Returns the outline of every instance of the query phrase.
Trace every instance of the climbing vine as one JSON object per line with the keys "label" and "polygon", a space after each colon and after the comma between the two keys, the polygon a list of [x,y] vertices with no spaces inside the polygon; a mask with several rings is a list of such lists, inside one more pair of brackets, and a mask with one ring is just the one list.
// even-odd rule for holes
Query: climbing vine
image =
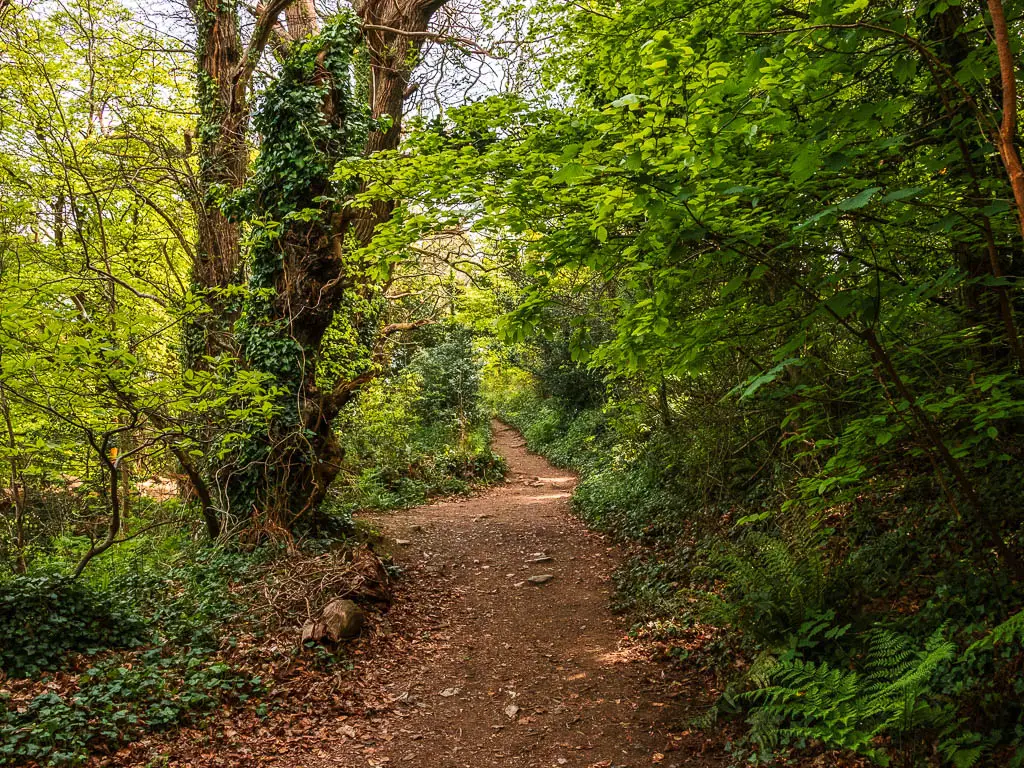
{"label": "climbing vine", "polygon": [[327,22],[319,34],[295,44],[282,65],[280,76],[261,95],[253,121],[262,143],[249,183],[226,204],[225,210],[244,225],[248,278],[247,293],[236,331],[246,369],[266,374],[274,386],[276,407],[270,425],[248,424],[248,438],[235,447],[229,494],[233,509],[247,513],[252,509],[285,525],[305,510],[289,510],[322,483],[317,469],[335,442],[330,430],[331,412],[315,382],[322,340],[349,288],[359,282],[359,265],[345,245],[346,218],[342,204],[353,191],[351,182],[335,182],[330,176],[338,161],[362,151],[370,124],[365,105],[356,97],[353,74],[353,51],[359,35],[355,14],[343,13]]}

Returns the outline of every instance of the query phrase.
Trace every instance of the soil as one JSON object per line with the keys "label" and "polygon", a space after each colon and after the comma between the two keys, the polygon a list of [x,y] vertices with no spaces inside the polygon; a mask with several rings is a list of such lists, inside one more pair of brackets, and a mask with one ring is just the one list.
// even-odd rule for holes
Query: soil
{"label": "soil", "polygon": [[[528,452],[516,431],[495,423],[495,449],[506,457],[511,470],[504,484],[475,495],[368,518],[395,542],[394,559],[404,571],[392,609],[374,626],[372,638],[347,678],[362,703],[332,721],[330,737],[276,759],[280,768],[310,768],[408,765],[420,768],[557,767],[717,766],[724,762],[720,747],[685,726],[696,711],[662,664],[650,661],[646,649],[628,637],[628,621],[610,612],[611,575],[618,561],[618,549],[571,516],[570,497],[577,478]],[[539,575],[552,577],[540,585],[528,580]]]}

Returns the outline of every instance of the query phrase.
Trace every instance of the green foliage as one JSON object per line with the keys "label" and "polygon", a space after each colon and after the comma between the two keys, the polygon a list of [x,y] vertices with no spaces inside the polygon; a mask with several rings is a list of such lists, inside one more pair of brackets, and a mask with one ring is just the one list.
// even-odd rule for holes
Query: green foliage
{"label": "green foliage", "polygon": [[[147,546],[105,561],[85,578],[70,582],[66,577],[35,574],[7,579],[0,603],[0,654],[6,674],[32,676],[65,666],[67,652],[81,652],[86,658],[74,667],[84,669],[69,688],[67,678],[29,701],[0,707],[0,765],[17,765],[32,761],[43,765],[62,766],[83,764],[98,751],[116,749],[152,732],[194,723],[219,705],[247,701],[264,691],[263,682],[237,670],[215,656],[229,626],[237,631],[246,623],[245,608],[237,599],[232,587],[252,581],[260,565],[276,554],[270,547],[249,553],[171,542],[164,548]],[[125,653],[108,650],[148,644],[152,647]]]}
{"label": "green foliage", "polygon": [[806,624],[825,610],[826,591],[830,574],[821,545],[822,538],[804,524],[781,535],[749,531],[737,541],[713,544],[705,565],[695,570],[694,577],[713,583],[715,590],[704,594],[704,613],[713,624],[734,628],[761,646],[775,646],[794,634],[801,636],[806,632]]}
{"label": "green foliage", "polygon": [[480,399],[480,359],[473,346],[473,337],[470,329],[457,325],[446,326],[445,332],[440,342],[420,349],[410,363],[411,370],[419,377],[421,390],[419,397],[418,407],[427,423],[449,423],[460,429],[471,423],[479,422],[483,417],[479,409]]}
{"label": "green foliage", "polygon": [[[617,603],[669,644],[696,623],[729,630],[722,643],[712,642],[696,653],[681,646],[674,654],[731,670],[737,653],[754,659],[741,674],[726,674],[726,694],[702,722],[727,713],[748,712],[756,759],[820,743],[869,755],[879,763],[921,755],[937,743],[944,759],[960,766],[993,754],[1020,738],[1021,708],[1015,703],[1024,687],[1017,665],[1021,657],[1018,613],[975,642],[970,635],[1000,614],[994,595],[1014,588],[985,570],[966,566],[963,542],[952,552],[939,543],[963,535],[946,532],[950,522],[924,491],[927,479],[870,488],[872,506],[849,518],[830,511],[828,521],[841,529],[811,522],[793,504],[785,514],[770,508],[763,483],[738,484],[709,497],[694,491],[698,483],[680,482],[701,456],[701,441],[717,439],[718,431],[674,437],[650,415],[636,422],[620,393],[601,410],[572,415],[553,398],[542,399],[525,378],[489,375],[487,397],[501,416],[525,430],[530,446],[583,474],[574,498],[575,509],[590,523],[616,535],[646,543],[647,549],[616,574]],[[940,586],[918,611],[903,615],[878,609],[878,602],[919,591],[931,595],[929,585],[914,582],[922,568],[934,568],[934,557],[948,558],[949,565],[932,577]],[[710,517],[700,504],[707,497],[726,519]],[[774,468],[764,483],[779,483],[787,477]],[[908,505],[917,515],[899,516],[898,505]],[[951,639],[952,621],[967,630]],[[886,530],[894,515],[903,527]],[[926,643],[920,637],[943,630]]]}
{"label": "green foliage", "polygon": [[209,663],[205,652],[196,651],[165,657],[160,650],[146,651],[129,665],[116,657],[106,659],[89,668],[78,677],[74,692],[63,695],[53,692],[41,693],[20,709],[5,707],[0,714],[0,765],[14,765],[30,762],[50,766],[83,765],[94,751],[101,748],[114,749],[132,742],[146,732],[162,730],[187,724],[222,703],[245,701],[263,689],[260,678],[247,678],[220,662]]}
{"label": "green foliage", "polygon": [[[696,594],[701,618],[729,631],[731,650],[759,658],[783,654],[794,675],[775,691],[797,738],[823,740],[885,760],[941,742],[942,759],[966,765],[973,757],[1007,754],[1022,745],[1013,642],[958,655],[1024,605],[1019,471],[1024,384],[1019,327],[1021,239],[1012,190],[992,137],[1002,115],[986,84],[1001,73],[984,5],[810,2],[796,9],[772,0],[701,3],[690,0],[643,0],[629,3],[537,4],[531,15],[537,38],[550,40],[537,98],[505,94],[451,110],[415,131],[401,154],[376,157],[360,166],[372,183],[363,199],[400,193],[415,205],[415,228],[398,216],[387,228],[394,244],[471,219],[491,261],[502,361],[531,376],[488,380],[496,413],[522,428],[530,446],[582,475],[574,507],[590,524],[648,546],[644,558],[621,575],[625,602],[691,621]],[[947,639],[895,662],[879,647],[860,647],[870,626],[915,648],[940,629]],[[816,691],[808,702],[781,692],[791,683]],[[938,704],[935,682],[941,676],[951,693]],[[874,654],[887,671],[860,664]]]}
{"label": "green foliage", "polygon": [[269,544],[252,552],[246,552],[220,546],[186,544],[169,553],[140,553],[124,571],[111,577],[111,586],[137,607],[137,611],[156,632],[162,641],[176,647],[212,652],[216,650],[226,627],[244,622],[245,606],[239,603],[232,590],[234,586],[251,581],[259,566],[279,554],[279,549]]}
{"label": "green foliage", "polygon": [[[338,306],[316,289],[316,296],[290,295],[287,290],[312,290],[311,281],[331,282],[324,274],[334,273],[333,284],[354,285],[363,265],[349,253],[340,264],[335,218],[352,184],[332,180],[333,167],[343,158],[361,152],[370,124],[365,105],[355,99],[350,66],[359,30],[354,12],[346,11],[329,20],[317,35],[292,44],[276,79],[261,93],[253,124],[263,140],[251,176],[242,191],[225,201],[224,209],[246,225],[248,280],[242,311],[234,330],[247,368],[269,377],[276,407],[269,419],[252,419],[238,430],[242,439],[221,454],[232,459],[217,470],[231,477],[228,493],[233,508],[266,511],[277,525],[291,526],[288,508],[296,495],[311,494],[313,466],[321,461],[328,426],[309,424],[311,408],[324,409],[324,405],[303,404],[315,383],[321,351],[320,344]],[[316,300],[302,321],[294,319],[292,301]],[[312,273],[307,279],[297,277],[304,269]]]}
{"label": "green foliage", "polygon": [[0,666],[7,675],[14,677],[29,677],[45,670],[54,670],[69,652],[94,653],[102,649],[130,647],[144,642],[149,634],[144,623],[137,618],[130,602],[114,591],[97,592],[80,581],[73,581],[62,575],[48,574],[8,577],[0,583]]}
{"label": "green foliage", "polygon": [[[989,7],[936,0],[782,4],[776,0],[647,0],[569,4],[539,0],[527,9],[531,38],[541,47],[535,91],[476,100],[417,122],[399,151],[360,157],[372,125],[365,108],[367,56],[353,57],[359,22],[347,12],[291,47],[254,101],[259,150],[242,190],[204,186],[245,231],[245,287],[197,297],[181,280],[196,238],[194,172],[187,130],[189,87],[175,80],[185,64],[113,2],[0,11],[18,16],[0,27],[0,198],[0,462],[4,478],[0,555],[12,573],[59,565],[94,541],[134,539],[192,506],[145,501],[136,484],[144,472],[176,473],[192,459],[211,474],[220,513],[291,527],[291,513],[318,522],[297,499],[317,499],[341,469],[332,505],[343,527],[356,507],[392,508],[498,476],[481,402],[523,430],[530,446],[581,474],[574,507],[587,522],[644,550],[620,575],[622,602],[668,622],[712,621],[731,653],[756,660],[732,687],[761,686],[767,660],[779,660],[770,685],[743,698],[760,745],[822,741],[883,761],[925,754],[959,765],[1021,752],[1024,507],[1018,468],[1024,455],[1024,354],[1019,335],[1022,235],[1004,163],[1019,149],[994,146],[1004,109],[991,85],[1020,74],[996,55]],[[193,567],[173,557],[170,577],[145,563],[133,574],[87,575],[81,586],[30,575],[10,580],[3,660],[25,672],[56,664],[64,651],[127,643],[100,597],[119,591],[146,608],[148,629],[175,643],[212,648],[248,561],[220,551],[199,556],[179,542],[166,549],[210,563]],[[216,81],[200,76],[199,174],[206,178],[220,134]],[[92,727],[76,703],[40,699],[38,743]],[[116,685],[167,695],[174,678],[142,672],[84,685],[100,710]],[[244,359],[200,359],[199,325],[223,332]],[[368,210],[387,210],[368,245],[356,230]],[[1012,58],[1019,58],[1019,8],[1008,6]],[[41,640],[30,623],[52,621],[59,641]],[[424,310],[454,318],[427,331]],[[208,7],[195,18],[201,33],[215,20]],[[346,388],[381,374],[359,397]],[[179,347],[196,370],[180,375]],[[32,726],[7,719],[13,738]]]}
{"label": "green foliage", "polygon": [[868,634],[864,657],[859,669],[845,671],[825,664],[797,660],[781,662],[771,673],[771,684],[747,695],[754,704],[751,716],[752,739],[773,748],[781,743],[818,741],[868,756],[881,765],[889,765],[890,758],[877,742],[882,735],[897,738],[917,728],[940,729],[952,720],[950,707],[935,703],[934,678],[939,667],[954,657],[955,646],[937,634],[931,637],[923,650],[918,650],[909,639],[884,630],[876,630]]}
{"label": "green foliage", "polygon": [[389,509],[421,503],[431,495],[464,492],[476,484],[493,482],[505,476],[505,462],[490,449],[491,431],[481,404],[479,363],[470,332],[459,326],[444,326],[409,355],[409,364],[373,382],[362,391],[359,397],[339,418],[338,429],[344,450],[346,468],[334,494],[337,502],[351,508]]}

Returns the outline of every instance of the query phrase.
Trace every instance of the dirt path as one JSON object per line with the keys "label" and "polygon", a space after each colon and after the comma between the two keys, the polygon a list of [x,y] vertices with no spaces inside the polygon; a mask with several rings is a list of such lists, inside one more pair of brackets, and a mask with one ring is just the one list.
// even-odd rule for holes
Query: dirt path
{"label": "dirt path", "polygon": [[[709,765],[713,763],[695,752],[691,739],[677,735],[685,719],[679,704],[668,697],[660,666],[642,660],[625,638],[626,624],[608,611],[615,550],[570,515],[569,501],[575,478],[527,452],[518,433],[495,423],[495,448],[507,458],[511,471],[507,483],[474,497],[438,503],[371,519],[390,535],[403,542],[394,557],[405,570],[397,600],[355,674],[361,700],[372,703],[337,723],[344,739],[300,758],[289,756],[289,767],[316,768],[331,766],[415,766],[419,768],[478,768],[520,766],[612,767]],[[550,575],[548,583],[534,585],[527,578]]]}

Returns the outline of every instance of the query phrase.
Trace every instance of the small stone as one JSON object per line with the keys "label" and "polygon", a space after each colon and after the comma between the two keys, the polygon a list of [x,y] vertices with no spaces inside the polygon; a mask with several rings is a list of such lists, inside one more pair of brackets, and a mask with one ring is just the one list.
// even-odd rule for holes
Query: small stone
{"label": "small stone", "polygon": [[445,697],[452,697],[458,694],[460,689],[455,687],[450,687],[445,689],[440,692],[440,696]]}
{"label": "small stone", "polygon": [[554,578],[553,574],[542,574],[528,577],[527,581],[533,584],[537,585],[541,585],[546,583],[550,581]]}
{"label": "small stone", "polygon": [[344,639],[352,638],[359,635],[363,626],[365,616],[357,604],[350,600],[339,600],[330,601],[323,610],[320,620],[307,620],[301,629],[301,643],[311,642],[322,643],[326,642],[337,643]]}
{"label": "small stone", "polygon": [[527,563],[541,563],[553,561],[553,557],[546,555],[536,556],[525,561]]}
{"label": "small stone", "polygon": [[526,582],[524,581],[518,581],[520,582],[515,582],[513,585],[514,587],[519,588],[524,586]]}
{"label": "small stone", "polygon": [[412,544],[413,543],[409,540],[405,539],[396,539],[396,544],[400,546],[408,546]]}
{"label": "small stone", "polygon": [[504,710],[505,715],[510,719],[515,719],[520,710],[520,707],[514,704],[509,704],[511,705],[506,706]]}
{"label": "small stone", "polygon": [[354,601],[341,599],[330,602],[323,610],[322,620],[326,628],[327,637],[334,642],[359,635],[364,622],[364,614]]}
{"label": "small stone", "polygon": [[354,739],[357,737],[357,733],[353,727],[349,725],[342,725],[339,729],[340,733],[350,739]]}

